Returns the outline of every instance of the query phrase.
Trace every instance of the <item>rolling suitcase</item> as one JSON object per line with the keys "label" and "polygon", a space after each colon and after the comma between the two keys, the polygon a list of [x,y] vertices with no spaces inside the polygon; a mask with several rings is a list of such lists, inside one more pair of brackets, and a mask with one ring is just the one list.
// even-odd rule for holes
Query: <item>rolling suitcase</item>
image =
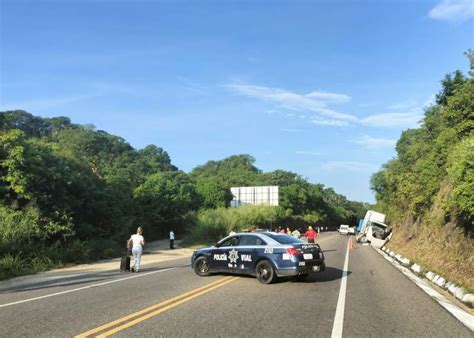
{"label": "rolling suitcase", "polygon": [[129,255],[128,250],[126,254],[126,255],[121,258],[120,269],[121,272],[130,271],[130,263],[131,259]]}

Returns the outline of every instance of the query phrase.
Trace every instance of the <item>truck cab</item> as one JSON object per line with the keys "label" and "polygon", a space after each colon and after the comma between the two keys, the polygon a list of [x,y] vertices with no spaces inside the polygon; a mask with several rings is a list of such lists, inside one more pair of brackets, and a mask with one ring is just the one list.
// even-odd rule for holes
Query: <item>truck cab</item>
{"label": "truck cab", "polygon": [[368,210],[366,214],[363,221],[359,225],[360,229],[358,234],[356,237],[356,241],[364,243],[370,243],[373,247],[381,248],[388,240],[390,233],[388,230],[388,226],[384,223],[386,215],[372,210]]}

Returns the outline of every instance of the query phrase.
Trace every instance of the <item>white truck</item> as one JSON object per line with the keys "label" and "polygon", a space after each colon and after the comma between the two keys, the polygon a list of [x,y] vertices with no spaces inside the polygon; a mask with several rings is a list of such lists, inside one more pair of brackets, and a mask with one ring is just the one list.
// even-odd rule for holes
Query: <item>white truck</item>
{"label": "white truck", "polygon": [[342,235],[348,235],[349,229],[349,225],[345,225],[341,224],[338,230],[339,234]]}
{"label": "white truck", "polygon": [[357,242],[368,243],[375,247],[380,248],[389,240],[390,234],[388,230],[388,226],[384,223],[386,215],[372,210],[368,210],[366,214],[362,223],[358,230],[356,238]]}

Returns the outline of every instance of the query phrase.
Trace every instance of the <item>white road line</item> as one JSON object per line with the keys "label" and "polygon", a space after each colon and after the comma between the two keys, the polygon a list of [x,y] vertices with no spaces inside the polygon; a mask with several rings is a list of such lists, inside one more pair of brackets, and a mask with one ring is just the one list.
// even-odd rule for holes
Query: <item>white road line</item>
{"label": "white road line", "polygon": [[382,252],[381,249],[373,248],[395,267],[399,270],[419,287],[426,293],[434,299],[443,307],[472,331],[474,331],[474,316],[470,314],[451,302],[445,297],[441,294],[435,290],[428,284],[409,270],[399,264],[393,259]]}
{"label": "white road line", "polygon": [[152,274],[164,272],[184,267],[189,266],[188,264],[183,266],[175,267],[149,272],[144,273],[136,274],[132,276],[100,283],[95,284],[82,287],[74,289],[68,290],[46,295],[41,296],[27,299],[9,303],[4,304],[0,304],[0,308],[11,306],[24,303],[33,301],[52,297],[70,293],[92,288],[110,284],[119,282],[131,279],[147,276]]}
{"label": "white road line", "polygon": [[339,294],[335,316],[333,326],[331,337],[334,338],[338,338],[342,337],[344,320],[345,301],[347,285],[348,259],[349,261],[349,242],[348,240],[345,259],[341,281],[340,291]]}

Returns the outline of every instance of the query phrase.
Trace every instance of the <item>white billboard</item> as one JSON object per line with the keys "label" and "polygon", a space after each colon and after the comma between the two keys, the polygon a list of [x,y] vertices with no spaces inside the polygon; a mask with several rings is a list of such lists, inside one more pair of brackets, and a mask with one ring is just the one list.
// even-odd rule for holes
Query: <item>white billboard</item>
{"label": "white billboard", "polygon": [[231,207],[236,207],[242,205],[248,204],[257,205],[265,205],[278,206],[279,196],[279,186],[255,186],[253,187],[231,187],[231,192],[233,196],[231,203]]}

